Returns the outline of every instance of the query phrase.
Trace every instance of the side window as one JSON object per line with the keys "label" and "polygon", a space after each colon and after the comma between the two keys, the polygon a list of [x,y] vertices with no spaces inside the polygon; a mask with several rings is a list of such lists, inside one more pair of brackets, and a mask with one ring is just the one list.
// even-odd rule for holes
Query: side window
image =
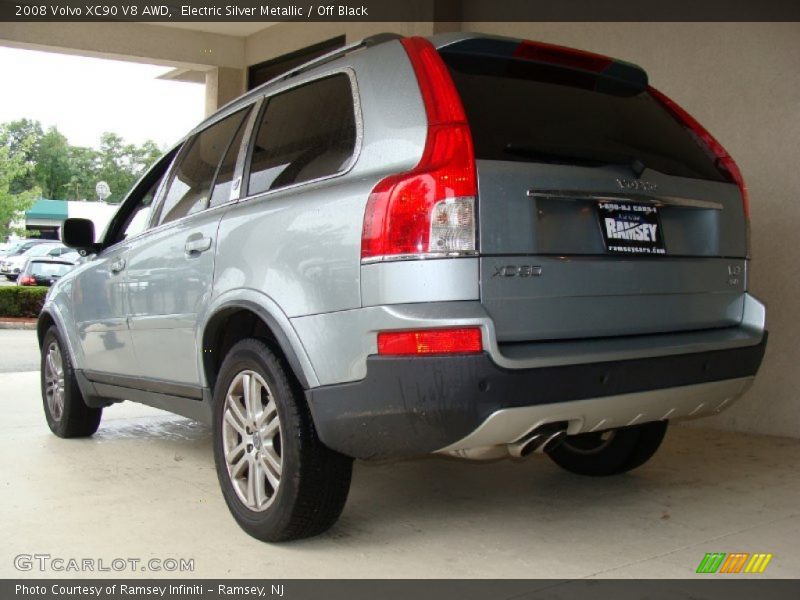
{"label": "side window", "polygon": [[153,206],[154,198],[159,186],[165,175],[163,173],[149,188],[132,212],[122,229],[120,237],[117,241],[121,241],[130,237],[137,235],[145,230],[149,221]]}
{"label": "side window", "polygon": [[344,168],[354,153],[356,140],[356,127],[351,84],[348,75],[339,74],[302,85],[269,98],[257,129],[252,156],[248,188],[248,196],[337,173]]}
{"label": "side window", "polygon": [[249,107],[225,118],[195,136],[189,143],[188,151],[184,152],[174,170],[160,213],[159,224],[169,222],[200,211],[207,208],[215,174],[222,158],[249,110]]}
{"label": "side window", "polygon": [[113,219],[108,229],[105,240],[105,245],[109,246],[136,235],[144,231],[149,224],[156,192],[178,150],[174,149],[160,158],[143,179],[129,194]]}

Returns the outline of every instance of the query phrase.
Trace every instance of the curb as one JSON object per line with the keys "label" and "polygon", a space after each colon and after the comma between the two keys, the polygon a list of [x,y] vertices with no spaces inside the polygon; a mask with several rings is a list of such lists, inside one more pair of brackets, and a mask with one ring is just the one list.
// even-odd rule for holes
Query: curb
{"label": "curb", "polygon": [[37,322],[36,319],[0,319],[0,330],[6,329],[27,330],[35,330]]}

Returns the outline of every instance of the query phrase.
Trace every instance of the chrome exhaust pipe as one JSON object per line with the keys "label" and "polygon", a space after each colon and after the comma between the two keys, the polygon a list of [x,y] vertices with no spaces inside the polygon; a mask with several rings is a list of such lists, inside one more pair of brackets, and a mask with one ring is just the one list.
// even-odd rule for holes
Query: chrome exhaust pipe
{"label": "chrome exhaust pipe", "polygon": [[543,453],[555,447],[565,439],[566,435],[566,428],[562,426],[554,427],[545,425],[529,434],[529,435],[520,441],[508,445],[508,452],[512,457],[523,458],[535,452]]}

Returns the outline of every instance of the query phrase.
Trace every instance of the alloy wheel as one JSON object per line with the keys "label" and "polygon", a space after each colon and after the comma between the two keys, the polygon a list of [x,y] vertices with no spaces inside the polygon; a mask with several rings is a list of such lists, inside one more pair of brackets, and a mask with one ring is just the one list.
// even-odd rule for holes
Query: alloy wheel
{"label": "alloy wheel", "polygon": [[280,483],[283,463],[281,449],[281,428],[275,401],[268,385],[262,376],[251,370],[243,370],[237,374],[231,382],[226,393],[222,427],[223,449],[228,476],[240,500],[248,509],[259,512],[267,509],[275,499]]}
{"label": "alloy wheel", "polygon": [[45,364],[45,389],[47,404],[51,417],[56,421],[60,421],[63,415],[64,405],[65,381],[63,359],[59,345],[56,341],[52,341],[47,349]]}

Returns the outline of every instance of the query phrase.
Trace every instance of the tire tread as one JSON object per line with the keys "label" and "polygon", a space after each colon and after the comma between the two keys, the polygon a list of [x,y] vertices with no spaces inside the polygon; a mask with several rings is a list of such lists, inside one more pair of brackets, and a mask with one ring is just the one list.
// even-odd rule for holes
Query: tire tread
{"label": "tire tread", "polygon": [[[297,486],[295,496],[278,519],[246,518],[242,511],[248,510],[239,504],[233,490],[224,489],[226,501],[238,523],[253,537],[270,542],[282,542],[315,536],[329,529],[339,517],[345,505],[351,482],[352,459],[327,448],[319,439],[301,387],[286,374],[291,372],[280,356],[263,341],[251,338],[239,342],[232,347],[222,364],[214,395],[215,403],[222,402],[227,388],[228,371],[233,369],[240,356],[258,356],[270,374],[273,395],[281,395],[290,401],[282,403],[284,436],[293,431],[299,447],[296,475]],[[218,460],[217,470],[221,485],[225,488],[230,485],[225,467]],[[221,407],[215,406],[215,422],[218,416],[217,411]],[[215,439],[215,455],[219,453]],[[291,476],[284,471],[282,477]]]}
{"label": "tire tread", "polygon": [[[90,437],[97,431],[102,417],[103,408],[87,407],[77,381],[68,351],[56,326],[52,324],[43,337],[40,373],[43,405],[47,422],[52,432],[59,437],[68,438]],[[64,410],[60,421],[55,421],[50,414],[47,404],[44,386],[45,360],[47,349],[53,339],[58,343],[61,353],[63,363],[65,386]]]}
{"label": "tire tread", "polygon": [[568,443],[563,443],[547,453],[549,457],[562,468],[570,472],[587,476],[599,477],[616,475],[630,471],[643,465],[655,454],[664,438],[668,423],[667,421],[656,421],[634,426],[626,427],[615,430],[615,437],[605,449],[593,454],[580,454],[569,449]]}

